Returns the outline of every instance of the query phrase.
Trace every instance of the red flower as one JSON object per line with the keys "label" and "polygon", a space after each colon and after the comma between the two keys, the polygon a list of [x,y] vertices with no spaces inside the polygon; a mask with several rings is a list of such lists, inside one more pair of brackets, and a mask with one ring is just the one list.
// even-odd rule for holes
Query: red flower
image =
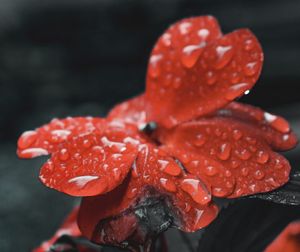
{"label": "red flower", "polygon": [[298,221],[299,222],[294,222],[289,224],[280,234],[267,248],[264,252],[283,252],[281,251],[290,252],[296,252],[300,251],[300,222]]}
{"label": "red flower", "polygon": [[[18,141],[18,156],[25,158],[51,154],[50,158],[41,169],[40,179],[47,186],[71,195],[84,197],[81,204],[79,215],[79,225],[83,235],[99,243],[121,243],[135,230],[137,221],[134,216],[127,216],[125,223],[123,218],[110,222],[109,226],[98,226],[101,221],[123,213],[151,195],[163,195],[173,218],[173,225],[182,230],[190,232],[206,226],[216,217],[218,210],[212,197],[234,198],[273,190],[288,182],[290,167],[287,159],[272,150],[284,151],[294,147],[297,140],[286,120],[251,106],[232,101],[250,90],[259,77],[263,60],[262,50],[255,36],[248,29],[240,29],[226,35],[222,34],[216,19],[210,16],[183,19],[173,25],[160,37],[151,54],[148,68],[146,92],[142,95],[125,102],[115,107],[106,118],[77,118],[55,119],[50,123],[33,131],[25,132]],[[158,128],[150,128],[154,121]],[[100,235],[101,228],[105,231],[106,235]]]}

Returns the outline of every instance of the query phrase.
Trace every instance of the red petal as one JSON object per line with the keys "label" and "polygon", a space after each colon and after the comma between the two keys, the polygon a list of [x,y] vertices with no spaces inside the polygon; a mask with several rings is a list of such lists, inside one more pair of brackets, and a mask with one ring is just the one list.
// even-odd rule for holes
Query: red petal
{"label": "red petal", "polygon": [[248,29],[243,29],[235,31],[222,37],[217,21],[211,16],[183,19],[169,28],[159,39],[152,52],[148,68],[146,94],[147,108],[147,119],[150,121],[155,121],[166,127],[171,127],[181,122],[189,120],[212,112],[222,107],[231,101],[240,96],[247,90],[252,88],[259,76],[262,68],[263,54],[259,43],[254,35]]}
{"label": "red petal", "polygon": [[23,133],[20,137],[18,141],[18,148],[17,153],[19,157],[24,158],[32,158],[43,155],[47,155],[58,150],[57,146],[61,143],[66,141],[77,135],[86,134],[93,132],[101,133],[106,125],[105,120],[101,118],[83,117],[78,117],[72,118],[70,117],[65,119],[53,119],[50,123],[43,126],[33,131],[27,131]]}
{"label": "red petal", "polygon": [[108,120],[118,122],[124,122],[133,124],[138,126],[139,127],[145,125],[146,121],[145,104],[144,99],[144,95],[140,95],[138,96],[133,98],[119,104],[112,109],[108,115]]}
{"label": "red petal", "polygon": [[276,239],[266,248],[265,252],[280,252],[284,251],[289,252],[299,252],[300,250],[300,242],[299,238],[300,234],[300,222],[298,221],[299,222],[294,222],[288,225]]}
{"label": "red petal", "polygon": [[232,102],[222,109],[216,112],[216,115],[233,118],[244,122],[249,125],[253,126],[253,130],[256,130],[258,134],[265,138],[266,141],[270,144],[272,148],[279,151],[283,151],[288,150],[296,146],[297,142],[297,138],[295,134],[291,131],[289,123],[283,118],[279,116],[274,115],[264,111],[259,108],[249,105],[236,102]]}
{"label": "red petal", "polygon": [[53,153],[51,157],[42,168],[40,174],[40,179],[46,186],[74,196],[91,196],[105,193],[112,190],[122,182],[126,176],[136,156],[137,150],[137,144],[138,140],[132,138],[126,135],[127,132],[113,130],[111,134],[107,133],[103,135],[93,134],[83,135],[78,137],[74,137],[68,141],[59,145],[59,150]]}
{"label": "red petal", "polygon": [[133,166],[131,176],[126,179],[119,187],[107,194],[94,197],[87,197],[83,199],[81,206],[79,217],[79,226],[84,235],[91,239],[95,230],[96,225],[103,219],[120,214],[136,203],[139,198],[147,197],[145,190],[150,187],[153,188],[162,195],[166,195],[172,201],[173,213],[177,220],[175,224],[181,229],[187,231],[194,231],[208,225],[216,216],[219,210],[211,201],[210,191],[204,185],[201,180],[193,175],[185,174],[178,165],[172,158],[168,157],[166,153],[150,145],[142,144],[139,148],[140,152]]}
{"label": "red petal", "polygon": [[42,243],[40,247],[39,247],[32,251],[35,252],[45,252],[50,251],[50,247],[54,244],[57,239],[64,235],[68,235],[73,237],[77,237],[81,236],[81,233],[78,227],[77,223],[78,207],[75,207],[69,215],[65,220],[61,227],[60,227],[51,239],[47,241]]}
{"label": "red petal", "polygon": [[290,166],[287,160],[282,156],[273,152],[262,136],[250,126],[237,120],[219,117],[221,118],[203,119],[193,122],[183,124],[172,130],[168,131],[160,132],[160,139],[170,154],[177,157],[191,173],[196,175],[204,181],[208,187],[211,187],[213,195],[221,197],[236,197],[269,191],[279,187],[288,181]]}

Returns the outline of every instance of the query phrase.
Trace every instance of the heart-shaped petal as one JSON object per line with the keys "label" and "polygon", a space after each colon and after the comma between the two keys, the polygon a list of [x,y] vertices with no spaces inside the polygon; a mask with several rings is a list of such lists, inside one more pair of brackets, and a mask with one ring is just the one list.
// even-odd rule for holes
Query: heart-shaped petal
{"label": "heart-shaped petal", "polygon": [[171,127],[194,118],[208,114],[224,106],[236,98],[242,95],[254,85],[260,74],[262,66],[263,56],[262,50],[259,43],[256,38],[249,30],[245,29],[237,30],[224,36],[221,33],[217,22],[212,16],[205,16],[181,20],[171,27],[160,37],[151,54],[148,68],[146,92],[146,102],[147,120],[156,122],[166,127]]}
{"label": "heart-shaped petal", "polygon": [[282,156],[272,151],[265,139],[259,134],[255,128],[242,122],[232,119],[217,117],[216,118],[202,119],[196,121],[183,124],[172,130],[161,130],[160,135],[160,141],[166,145],[166,150],[181,161],[188,171],[202,179],[208,187],[211,187],[212,194],[218,197],[227,197],[231,198],[270,191],[279,187],[287,182],[289,177],[290,166],[287,160]]}

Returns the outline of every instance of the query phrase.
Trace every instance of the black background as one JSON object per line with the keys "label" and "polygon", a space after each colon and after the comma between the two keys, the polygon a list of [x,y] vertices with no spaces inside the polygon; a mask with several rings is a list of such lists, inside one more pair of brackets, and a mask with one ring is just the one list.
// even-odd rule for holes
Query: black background
{"label": "black background", "polygon": [[[74,203],[73,199],[43,187],[37,180],[38,169],[45,159],[26,161],[19,161],[15,155],[15,144],[19,134],[47,122],[54,117],[63,117],[69,115],[93,115],[102,116],[114,104],[143,91],[148,56],[155,41],[167,26],[181,18],[196,15],[212,14],[218,18],[224,32],[229,32],[237,28],[248,27],[256,34],[264,49],[265,55],[265,62],[262,75],[256,86],[243,101],[256,105],[285,116],[290,120],[296,132],[300,132],[300,103],[299,92],[300,70],[300,0],[266,0],[262,1],[214,0],[93,0],[50,0],[46,1],[32,0],[0,0],[0,190],[0,251],[27,251],[52,234],[62,218]],[[294,168],[300,167],[300,158],[297,149],[287,154]]]}

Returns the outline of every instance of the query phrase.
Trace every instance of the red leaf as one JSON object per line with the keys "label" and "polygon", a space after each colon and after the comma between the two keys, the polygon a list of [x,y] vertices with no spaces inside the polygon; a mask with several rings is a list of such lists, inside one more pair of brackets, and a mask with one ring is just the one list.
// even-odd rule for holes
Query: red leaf
{"label": "red leaf", "polygon": [[146,121],[145,103],[144,98],[144,94],[138,96],[121,103],[114,107],[109,113],[107,118],[111,121],[115,121],[115,123],[119,122],[123,122],[130,123],[137,125],[139,127],[145,125]]}
{"label": "red leaf", "polygon": [[53,119],[50,123],[43,126],[33,131],[27,131],[23,133],[20,137],[18,141],[18,148],[17,153],[19,157],[24,158],[32,158],[43,155],[47,155],[50,153],[57,151],[59,144],[68,140],[75,136],[83,134],[87,134],[93,132],[101,133],[106,125],[105,120],[101,118],[83,117],[77,117],[73,118],[69,117],[65,119]]}
{"label": "red leaf", "polygon": [[57,239],[64,235],[68,235],[73,237],[77,237],[81,236],[81,233],[78,227],[77,223],[78,207],[75,207],[69,215],[65,220],[61,226],[56,232],[53,237],[49,240],[42,243],[41,246],[33,250],[33,252],[45,252],[50,251],[50,247],[55,243]]}
{"label": "red leaf", "polygon": [[167,30],[159,39],[152,52],[148,68],[146,92],[146,108],[148,121],[154,121],[166,127],[172,127],[182,122],[190,120],[196,117],[205,115],[214,111],[224,106],[236,98],[242,95],[247,90],[251,89],[260,75],[263,58],[262,50],[259,43],[254,35],[248,29],[243,29],[235,31],[222,37],[217,21],[212,16],[206,16],[181,20]]}
{"label": "red leaf", "polygon": [[73,196],[91,196],[105,193],[112,190],[123,181],[131,167],[137,154],[137,143],[140,141],[132,138],[122,131],[118,132],[115,130],[110,134],[106,132],[104,135],[91,134],[74,137],[67,142],[60,144],[57,151],[53,153],[50,159],[43,166],[40,173],[40,178],[43,183],[49,187]]}
{"label": "red leaf", "polygon": [[252,127],[242,122],[232,119],[219,117],[219,118],[200,119],[200,120],[183,124],[172,130],[165,130],[160,132],[160,141],[166,145],[166,150],[181,161],[189,172],[201,178],[209,188],[211,187],[213,195],[220,197],[227,197],[231,198],[270,191],[279,187],[287,182],[289,177],[290,166],[287,160],[282,156],[273,152],[263,137]]}
{"label": "red leaf", "polygon": [[262,110],[259,108],[249,105],[236,102],[232,102],[222,109],[216,112],[216,115],[232,118],[243,121],[249,125],[253,126],[253,130],[255,130],[270,144],[273,149],[280,151],[285,151],[290,149],[296,146],[297,142],[297,138],[295,134],[291,131],[289,123],[283,118],[279,116],[271,114]]}

